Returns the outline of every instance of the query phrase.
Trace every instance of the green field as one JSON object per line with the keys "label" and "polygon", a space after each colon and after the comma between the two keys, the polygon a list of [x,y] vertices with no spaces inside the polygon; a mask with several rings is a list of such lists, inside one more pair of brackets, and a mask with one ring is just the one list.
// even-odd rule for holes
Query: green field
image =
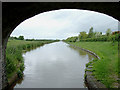
{"label": "green field", "polygon": [[22,56],[22,53],[28,51],[32,49],[34,49],[41,46],[45,44],[51,43],[57,41],[55,40],[50,40],[36,41],[32,41],[18,40],[11,40],[9,39],[7,44],[6,53],[6,69],[8,81],[13,77],[15,73],[17,74],[20,79],[23,75],[24,67],[24,60]]}
{"label": "green field", "polygon": [[93,67],[93,74],[96,78],[97,80],[101,82],[108,88],[114,88],[118,86],[118,75],[120,72],[117,70],[120,70],[120,68],[118,64],[118,42],[112,43],[114,42],[69,42],[69,44],[73,44],[74,45],[82,48],[87,49],[97,54],[100,58],[100,60],[96,60],[98,61],[94,62]]}

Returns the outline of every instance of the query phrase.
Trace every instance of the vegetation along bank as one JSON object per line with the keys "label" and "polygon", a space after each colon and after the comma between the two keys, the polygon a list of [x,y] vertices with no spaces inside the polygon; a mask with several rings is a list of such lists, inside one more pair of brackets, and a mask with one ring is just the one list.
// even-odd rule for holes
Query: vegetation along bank
{"label": "vegetation along bank", "polygon": [[7,44],[6,53],[6,71],[8,80],[8,84],[10,85],[17,80],[23,77],[24,65],[24,60],[22,56],[22,52],[23,53],[32,49],[34,49],[43,45],[46,44],[58,41],[60,40],[38,40],[30,39],[24,40],[24,37],[23,36],[19,36],[19,38],[14,37],[10,37]]}
{"label": "vegetation along bank", "polygon": [[[86,63],[86,68],[88,68],[84,71],[89,71],[93,73],[90,75],[94,76],[97,81],[100,82],[106,86],[104,87],[111,88],[118,88],[120,80],[119,79],[120,67],[118,59],[119,54],[118,56],[118,50],[120,46],[119,45],[120,32],[119,31],[113,32],[112,33],[110,29],[109,28],[103,36],[101,32],[93,32],[93,28],[90,29],[88,35],[87,33],[83,31],[84,32],[80,32],[79,36],[71,37],[70,37],[65,40],[64,41],[77,47],[83,48],[85,49],[93,52],[100,57],[99,61],[98,59],[93,59],[95,60],[91,61],[87,64]],[[85,76],[86,78],[86,75]],[[88,83],[89,85],[89,82]]]}

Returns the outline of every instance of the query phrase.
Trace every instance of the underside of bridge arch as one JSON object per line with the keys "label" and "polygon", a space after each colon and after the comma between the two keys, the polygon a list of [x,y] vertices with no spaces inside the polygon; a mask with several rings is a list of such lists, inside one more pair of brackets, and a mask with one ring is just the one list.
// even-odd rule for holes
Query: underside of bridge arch
{"label": "underside of bridge arch", "polygon": [[2,58],[0,62],[0,63],[2,66],[2,71],[0,73],[2,73],[2,78],[0,78],[0,80],[2,84],[2,88],[6,87],[7,85],[7,80],[5,70],[5,51],[8,38],[12,32],[16,27],[17,26],[22,22],[27,19],[43,12],[52,11],[50,10],[67,9],[78,9],[89,10],[98,12],[106,14],[113,17],[114,18],[118,20],[119,20],[119,3],[106,3],[90,2],[35,2],[37,3],[29,2],[24,3],[22,2],[5,2],[3,3],[2,4]]}

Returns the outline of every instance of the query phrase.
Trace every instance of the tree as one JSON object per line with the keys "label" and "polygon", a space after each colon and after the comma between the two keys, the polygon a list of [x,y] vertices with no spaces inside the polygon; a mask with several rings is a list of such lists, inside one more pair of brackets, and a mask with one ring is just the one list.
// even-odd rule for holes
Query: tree
{"label": "tree", "polygon": [[94,36],[93,27],[91,27],[88,34],[88,38],[90,38]]}
{"label": "tree", "polygon": [[73,36],[75,37],[70,37],[66,39],[66,41],[71,42],[76,42],[78,38],[77,36]]}
{"label": "tree", "polygon": [[79,39],[83,39],[87,38],[87,35],[85,31],[81,32],[80,31],[79,38]]}
{"label": "tree", "polygon": [[12,36],[8,38],[11,40],[15,40],[13,39],[17,40],[19,38],[15,37]]}
{"label": "tree", "polygon": [[111,29],[107,29],[106,34],[108,36],[112,34],[112,33]]}
{"label": "tree", "polygon": [[95,32],[94,35],[95,33],[95,38],[102,36],[102,32]]}
{"label": "tree", "polygon": [[17,40],[19,38],[15,37],[13,38]]}
{"label": "tree", "polygon": [[24,36],[19,36],[18,39],[20,40],[24,40]]}

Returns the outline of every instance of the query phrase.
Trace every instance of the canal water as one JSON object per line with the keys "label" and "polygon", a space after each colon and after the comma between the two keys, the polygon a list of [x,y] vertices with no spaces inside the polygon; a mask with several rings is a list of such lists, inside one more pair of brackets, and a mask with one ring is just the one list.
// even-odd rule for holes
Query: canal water
{"label": "canal water", "polygon": [[19,82],[18,81],[14,87],[15,88],[86,88],[84,82],[85,64],[87,63],[95,57],[86,52],[78,49],[67,44],[61,41],[60,42],[50,43],[52,44],[47,44],[38,48],[34,50],[32,50],[23,54],[25,66],[24,75],[23,80],[22,78]]}

